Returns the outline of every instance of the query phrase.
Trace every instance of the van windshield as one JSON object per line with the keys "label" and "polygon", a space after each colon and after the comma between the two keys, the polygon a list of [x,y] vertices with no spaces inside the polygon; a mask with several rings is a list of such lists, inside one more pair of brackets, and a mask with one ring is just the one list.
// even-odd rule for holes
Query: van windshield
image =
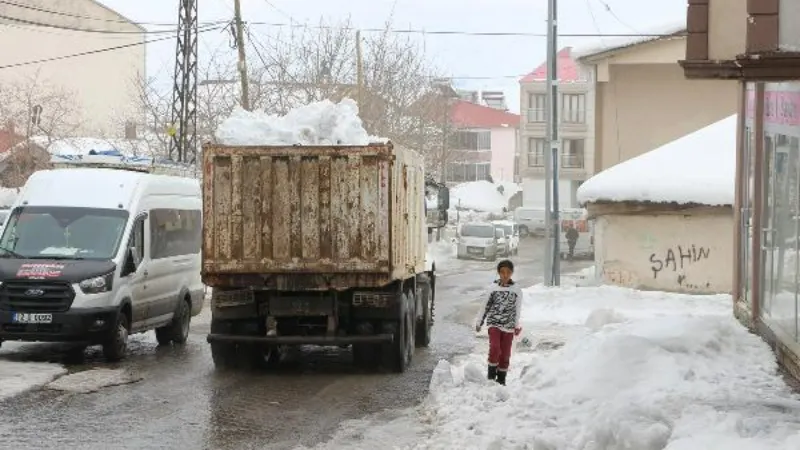
{"label": "van windshield", "polygon": [[513,236],[514,234],[513,230],[513,226],[509,225],[496,225],[494,226],[498,229],[504,230],[504,232],[506,236]]}
{"label": "van windshield", "polygon": [[127,211],[121,210],[69,207],[23,206],[14,209],[0,240],[0,246],[11,256],[38,259],[79,259],[110,260],[116,255],[129,215]]}
{"label": "van windshield", "polygon": [[461,234],[462,236],[471,237],[490,238],[494,238],[494,228],[490,226],[470,225],[465,225],[462,227]]}

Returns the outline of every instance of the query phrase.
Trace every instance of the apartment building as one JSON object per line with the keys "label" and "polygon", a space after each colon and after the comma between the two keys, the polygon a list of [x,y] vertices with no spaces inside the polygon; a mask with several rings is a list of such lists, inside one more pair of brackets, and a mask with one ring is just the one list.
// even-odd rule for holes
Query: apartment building
{"label": "apartment building", "polygon": [[[559,183],[558,191],[561,206],[566,208],[577,207],[576,192],[581,183],[594,174],[594,107],[593,85],[590,78],[584,74],[573,57],[572,48],[566,47],[559,52],[557,61],[559,84],[559,125],[561,141]],[[519,173],[523,188],[523,205],[532,207],[545,206],[545,152],[547,148],[547,92],[546,88],[547,66],[544,62],[532,72],[520,80],[522,123],[520,127],[520,149],[525,153],[519,157],[521,163]]]}

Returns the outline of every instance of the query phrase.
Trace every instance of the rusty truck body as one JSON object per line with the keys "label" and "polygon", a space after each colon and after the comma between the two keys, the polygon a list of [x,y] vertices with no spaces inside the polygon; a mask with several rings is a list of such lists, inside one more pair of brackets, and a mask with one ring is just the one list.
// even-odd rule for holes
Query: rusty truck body
{"label": "rusty truck body", "polygon": [[[425,259],[430,228],[426,222],[426,180],[420,155],[386,143],[366,146],[300,146],[278,147],[205,145],[203,149],[203,248],[202,277],[205,284],[213,288],[211,332],[208,337],[216,367],[234,367],[277,363],[286,345],[353,346],[354,363],[364,366],[385,366],[402,373],[410,362],[415,348],[429,345],[435,297],[435,266]],[[439,186],[440,208],[445,220],[449,196],[445,187]]]}

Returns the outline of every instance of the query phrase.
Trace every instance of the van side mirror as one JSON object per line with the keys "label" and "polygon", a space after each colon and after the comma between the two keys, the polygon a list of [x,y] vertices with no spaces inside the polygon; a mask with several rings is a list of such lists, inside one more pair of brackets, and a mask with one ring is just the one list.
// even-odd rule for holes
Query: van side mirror
{"label": "van side mirror", "polygon": [[136,272],[137,268],[134,258],[133,249],[129,248],[126,252],[121,273],[122,278],[123,277],[127,276]]}
{"label": "van side mirror", "polygon": [[438,193],[438,209],[445,211],[449,210],[450,204],[449,189],[445,186],[440,186]]}

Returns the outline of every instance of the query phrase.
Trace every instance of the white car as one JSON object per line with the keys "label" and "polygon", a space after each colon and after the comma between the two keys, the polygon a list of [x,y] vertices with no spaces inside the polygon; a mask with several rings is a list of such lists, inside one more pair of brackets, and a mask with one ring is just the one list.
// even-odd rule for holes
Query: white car
{"label": "white car", "polygon": [[498,230],[490,223],[467,223],[461,226],[458,240],[457,253],[458,260],[468,258],[495,260],[499,255],[504,253],[505,248],[500,241],[503,236],[502,231]]}
{"label": "white car", "polygon": [[496,229],[500,229],[504,231],[505,239],[508,249],[506,256],[517,255],[519,251],[520,235],[520,227],[516,222],[504,220],[492,222]]}

